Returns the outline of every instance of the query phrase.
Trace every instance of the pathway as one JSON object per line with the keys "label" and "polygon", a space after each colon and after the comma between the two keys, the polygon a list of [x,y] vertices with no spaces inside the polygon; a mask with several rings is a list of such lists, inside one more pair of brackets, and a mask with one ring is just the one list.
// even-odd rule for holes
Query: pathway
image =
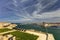
{"label": "pathway", "polygon": [[5,34],[11,32],[18,31],[16,30],[11,30],[9,31],[0,33],[1,34]]}
{"label": "pathway", "polygon": [[[41,32],[36,32],[28,30],[27,29],[26,33],[33,34],[39,36],[37,39],[38,40],[46,40],[46,34]],[[48,40],[55,40],[52,34],[48,34]]]}

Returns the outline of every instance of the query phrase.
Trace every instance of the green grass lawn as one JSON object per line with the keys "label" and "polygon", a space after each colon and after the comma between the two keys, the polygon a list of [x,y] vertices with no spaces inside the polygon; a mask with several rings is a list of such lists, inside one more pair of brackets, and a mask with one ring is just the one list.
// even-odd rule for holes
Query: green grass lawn
{"label": "green grass lawn", "polygon": [[12,29],[5,28],[4,29],[0,29],[0,33],[3,32],[10,31]]}
{"label": "green grass lawn", "polygon": [[39,37],[38,36],[31,34],[21,32],[17,31],[10,33],[15,36],[16,36],[16,40],[35,40]]}

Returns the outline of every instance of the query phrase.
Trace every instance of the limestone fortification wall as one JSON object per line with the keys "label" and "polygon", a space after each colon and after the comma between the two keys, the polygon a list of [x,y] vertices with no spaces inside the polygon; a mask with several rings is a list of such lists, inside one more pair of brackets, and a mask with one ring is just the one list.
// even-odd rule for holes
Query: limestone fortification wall
{"label": "limestone fortification wall", "polygon": [[18,26],[15,24],[10,23],[6,22],[0,22],[0,29],[3,28],[8,28],[13,29],[11,28]]}

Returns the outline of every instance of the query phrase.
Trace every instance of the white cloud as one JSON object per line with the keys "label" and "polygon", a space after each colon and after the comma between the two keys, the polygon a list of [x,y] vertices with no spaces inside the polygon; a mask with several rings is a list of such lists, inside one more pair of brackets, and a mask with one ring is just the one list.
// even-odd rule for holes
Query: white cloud
{"label": "white cloud", "polygon": [[[36,5],[35,5],[37,9],[32,13],[32,18],[41,18],[39,19],[49,18],[53,16],[54,15],[55,17],[56,15],[55,14],[57,13],[52,12],[52,13],[50,12],[45,13],[41,14],[43,15],[37,14],[43,10],[41,9],[47,8],[45,7],[50,7],[55,4],[58,0],[50,0],[50,2],[44,6],[42,6],[41,2],[45,0],[37,0],[40,2]],[[51,14],[53,13],[53,15]],[[58,14],[59,16],[59,13]]]}
{"label": "white cloud", "polygon": [[31,19],[26,18],[22,18],[22,19],[10,20],[6,20],[4,21],[10,22],[14,22],[19,23],[20,22],[31,21]]}
{"label": "white cloud", "polygon": [[[48,5],[42,6],[42,4],[40,2],[33,6],[37,7],[36,8],[36,9],[32,14],[31,16],[25,9],[27,8],[23,9],[24,10],[20,12],[22,12],[22,15],[17,13],[16,16],[23,17],[23,19],[14,20],[17,21],[29,21],[35,19],[35,18],[40,19],[46,19],[54,17],[60,17],[60,10],[57,10],[52,12],[48,12],[40,14],[37,14],[43,10],[41,9],[47,8],[45,7],[49,7],[55,4],[58,0],[52,0],[54,1],[50,0],[52,1],[47,4]],[[22,0],[19,2],[26,2],[28,0]],[[41,1],[42,1],[43,0],[41,0]],[[16,3],[16,2],[15,1],[15,3]]]}
{"label": "white cloud", "polygon": [[50,7],[55,4],[58,0],[49,0],[51,1],[44,6],[43,7],[41,2],[45,0],[37,0],[39,1],[37,5],[35,5],[37,9],[37,11],[36,9],[37,13],[41,12],[44,8]]}
{"label": "white cloud", "polygon": [[17,0],[13,0],[13,4],[16,8],[18,5],[17,4]]}
{"label": "white cloud", "polygon": [[[57,11],[47,12],[40,14],[38,14],[36,10],[31,16],[27,14],[26,15],[16,14],[17,16],[22,17],[24,17],[22,19],[18,19],[17,22],[18,20],[21,21],[30,21],[34,19],[35,21],[35,18],[40,19],[47,19],[55,17],[60,17],[60,10],[55,10]],[[58,20],[58,19],[57,18],[57,20]],[[16,20],[15,20],[15,21],[16,21]]]}
{"label": "white cloud", "polygon": [[[8,20],[6,21],[17,22],[28,22],[35,21],[36,23],[35,18],[40,19],[47,19],[49,20],[45,20],[44,21],[48,22],[46,21],[50,22],[54,21],[52,22],[59,22],[60,19],[59,18],[55,20],[56,19],[50,19],[50,21],[49,18],[58,17],[60,17],[60,10],[57,10],[52,12],[48,12],[41,14],[42,15],[35,13],[31,15],[33,16],[29,16],[29,17],[25,15],[25,16],[19,14],[17,15],[16,13],[17,16],[22,17],[24,18],[15,19],[17,20]],[[35,12],[36,12],[36,11],[35,10]],[[42,21],[43,21],[43,20],[42,20]]]}
{"label": "white cloud", "polygon": [[42,13],[41,15],[36,13],[38,12],[36,10],[35,13],[32,14],[34,18],[38,18],[43,19],[55,17],[60,17],[60,10],[55,10],[57,11],[50,12]]}
{"label": "white cloud", "polygon": [[20,2],[25,2],[29,0],[27,0],[20,0]]}

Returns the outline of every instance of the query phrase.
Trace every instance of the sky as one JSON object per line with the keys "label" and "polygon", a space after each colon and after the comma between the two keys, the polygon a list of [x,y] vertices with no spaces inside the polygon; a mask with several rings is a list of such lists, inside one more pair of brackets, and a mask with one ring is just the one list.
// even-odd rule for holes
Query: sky
{"label": "sky", "polygon": [[0,22],[17,22],[21,23],[26,22],[60,22],[60,0],[0,0]]}

